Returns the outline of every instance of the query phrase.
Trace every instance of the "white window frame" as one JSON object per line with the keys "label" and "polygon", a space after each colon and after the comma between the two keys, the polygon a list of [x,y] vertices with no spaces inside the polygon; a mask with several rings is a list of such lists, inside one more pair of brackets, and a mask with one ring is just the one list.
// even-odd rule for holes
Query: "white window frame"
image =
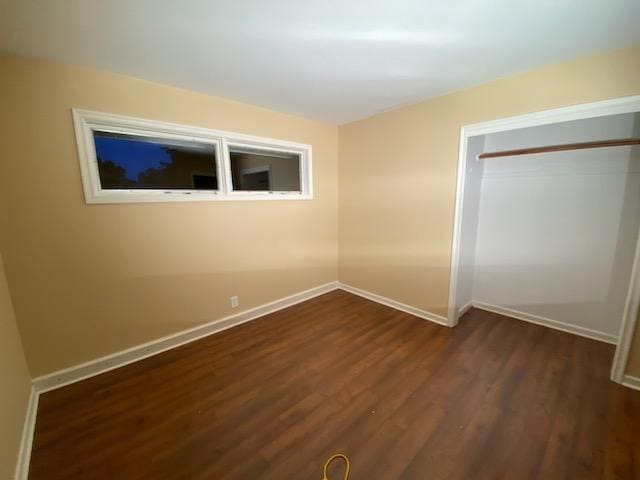
{"label": "white window frame", "polygon": [[[313,198],[312,163],[312,149],[310,145],[286,141],[196,127],[137,118],[78,109],[72,109],[80,167],[86,204],[118,203],[208,201],[257,200],[304,200]],[[216,154],[216,170],[218,182],[218,190],[199,190],[101,189],[93,131],[109,132],[155,138],[192,141],[214,145]],[[291,192],[273,191],[233,191],[229,155],[229,145],[247,148],[262,149],[298,154],[300,159],[300,191]]]}
{"label": "white window frame", "polygon": [[[229,196],[238,199],[250,197],[269,198],[273,197],[277,199],[282,196],[286,197],[293,195],[299,198],[302,193],[311,189],[311,173],[309,169],[310,161],[311,149],[305,150],[283,146],[279,146],[262,142],[237,141],[233,139],[223,141],[223,152],[224,160],[226,164],[225,169],[228,174],[225,179],[226,181],[226,190]],[[256,149],[282,153],[293,153],[299,155],[299,177],[300,191],[256,191],[234,190],[232,182],[232,175],[230,157],[230,148],[251,149]],[[271,185],[271,171],[269,174]]]}

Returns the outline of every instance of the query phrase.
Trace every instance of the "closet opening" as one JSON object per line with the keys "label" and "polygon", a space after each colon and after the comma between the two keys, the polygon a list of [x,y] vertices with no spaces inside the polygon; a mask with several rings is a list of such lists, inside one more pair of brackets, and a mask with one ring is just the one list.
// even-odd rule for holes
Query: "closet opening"
{"label": "closet opening", "polygon": [[640,299],[640,95],[535,113],[461,127],[448,317],[448,324],[453,327],[471,306],[617,345],[611,373],[612,380],[622,383]]}

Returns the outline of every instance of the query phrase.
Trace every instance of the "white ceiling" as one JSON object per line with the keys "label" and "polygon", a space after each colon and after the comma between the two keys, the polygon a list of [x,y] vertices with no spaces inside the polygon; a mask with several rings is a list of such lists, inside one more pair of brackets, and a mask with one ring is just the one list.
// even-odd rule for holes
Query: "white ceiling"
{"label": "white ceiling", "polygon": [[228,0],[0,0],[0,50],[91,66],[340,124],[365,117],[394,107],[447,93],[525,70],[594,52],[640,43],[640,0]]}

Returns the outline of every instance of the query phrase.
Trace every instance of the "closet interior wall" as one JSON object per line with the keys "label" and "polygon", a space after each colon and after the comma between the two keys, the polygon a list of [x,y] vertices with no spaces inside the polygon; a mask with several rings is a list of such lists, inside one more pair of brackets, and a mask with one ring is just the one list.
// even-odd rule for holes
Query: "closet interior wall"
{"label": "closet interior wall", "polygon": [[494,158],[478,160],[477,153],[549,145],[620,138],[640,137],[640,114],[624,114],[528,128],[469,138],[456,303],[459,314],[472,304],[482,307],[504,309],[552,325],[614,343],[617,339],[628,289],[640,221],[640,147],[616,147]]}

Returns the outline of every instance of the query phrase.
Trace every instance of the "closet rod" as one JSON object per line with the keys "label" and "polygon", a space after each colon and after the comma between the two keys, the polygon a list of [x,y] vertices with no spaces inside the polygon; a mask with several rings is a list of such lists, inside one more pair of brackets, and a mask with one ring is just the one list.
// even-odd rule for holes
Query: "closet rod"
{"label": "closet rod", "polygon": [[630,139],[619,139],[587,142],[556,145],[537,147],[509,150],[482,153],[478,155],[478,159],[483,159],[500,157],[542,153],[575,150],[598,148],[621,146],[640,145],[640,138],[632,138]]}

